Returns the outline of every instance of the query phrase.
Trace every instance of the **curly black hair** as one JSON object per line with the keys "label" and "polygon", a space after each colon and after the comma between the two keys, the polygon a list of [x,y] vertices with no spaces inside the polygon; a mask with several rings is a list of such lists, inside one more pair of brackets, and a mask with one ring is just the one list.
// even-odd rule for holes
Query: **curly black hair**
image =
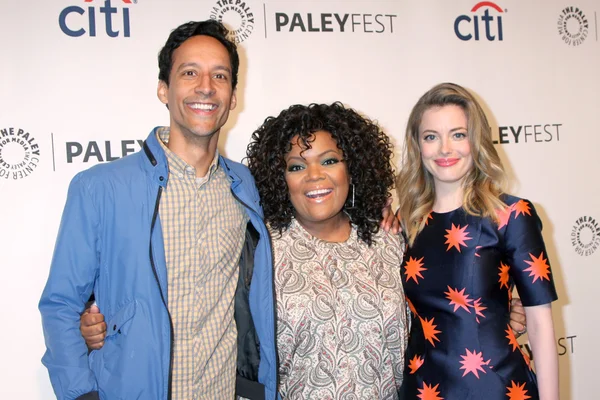
{"label": "curly black hair", "polygon": [[236,44],[227,37],[229,32],[223,24],[215,20],[210,19],[203,21],[192,21],[182,24],[171,32],[164,46],[160,51],[158,56],[159,72],[158,79],[169,85],[169,77],[172,67],[174,51],[184,42],[191,37],[201,35],[213,37],[221,43],[226,49],[229,55],[232,71],[232,88],[235,89],[238,81],[239,57]]}
{"label": "curly black hair", "polygon": [[372,235],[378,231],[383,209],[390,195],[390,191],[394,184],[394,171],[391,164],[392,146],[387,136],[376,123],[338,102],[330,104],[293,105],[275,117],[268,117],[264,122],[253,134],[247,150],[248,166],[255,180],[260,195],[266,222],[281,234],[291,223],[294,213],[285,178],[286,165],[285,156],[292,148],[291,139],[297,135],[303,147],[310,148],[316,131],[324,131],[329,132],[342,152],[354,187],[354,207],[351,207],[351,199],[347,200],[343,210],[349,215],[352,224],[356,226],[359,238],[369,245],[372,245]]}

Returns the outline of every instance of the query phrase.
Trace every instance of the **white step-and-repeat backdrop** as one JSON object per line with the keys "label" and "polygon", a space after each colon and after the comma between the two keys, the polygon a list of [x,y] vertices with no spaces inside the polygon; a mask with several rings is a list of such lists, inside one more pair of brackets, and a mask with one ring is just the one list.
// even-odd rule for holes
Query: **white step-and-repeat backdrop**
{"label": "white step-and-repeat backdrop", "polygon": [[[452,81],[468,87],[484,102],[494,126],[493,135],[512,180],[512,193],[531,199],[543,218],[545,238],[560,298],[554,306],[562,399],[599,399],[598,382],[593,377],[598,358],[600,255],[600,44],[598,37],[598,0],[517,0],[397,1],[121,0],[0,1],[0,320],[0,399],[49,399],[53,397],[46,370],[39,361],[45,349],[37,305],[47,274],[68,183],[74,174],[99,162],[108,162],[139,150],[141,142],[154,126],[168,124],[168,112],[156,97],[157,54],[172,28],[190,20],[217,18],[233,29],[242,56],[237,106],[221,136],[220,150],[235,161],[243,158],[251,132],[267,117],[294,103],[342,101],[378,121],[400,147],[409,110],[422,93],[440,81]],[[531,352],[524,339],[524,351]]]}

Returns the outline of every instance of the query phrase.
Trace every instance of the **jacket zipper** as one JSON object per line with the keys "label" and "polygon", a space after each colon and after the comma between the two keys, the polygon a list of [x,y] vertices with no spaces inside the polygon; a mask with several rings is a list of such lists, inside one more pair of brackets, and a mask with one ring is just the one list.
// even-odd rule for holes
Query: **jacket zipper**
{"label": "jacket zipper", "polygon": [[172,396],[172,378],[173,358],[174,336],[174,329],[172,319],[161,287],[156,268],[153,255],[152,236],[153,231],[157,217],[158,217],[160,201],[163,188],[159,186],[151,223],[150,238],[149,252],[152,269],[155,278],[158,285],[162,301],[165,306],[169,318],[170,330],[170,353],[169,366],[167,399],[171,400]]}
{"label": "jacket zipper", "polygon": [[275,398],[276,400],[278,395],[279,381],[279,358],[277,346],[277,313],[275,288],[274,269],[274,262],[272,252],[272,242],[270,234],[267,228],[267,239],[269,247],[271,254],[272,281],[273,305],[273,314],[274,336],[275,358],[276,363],[275,367],[276,373]]}
{"label": "jacket zipper", "polygon": [[[271,284],[272,284],[273,302],[273,318],[274,336],[273,340],[275,353],[275,363],[276,361],[275,369],[276,373],[275,390],[275,400],[277,396],[279,384],[279,361],[277,347],[277,342],[276,338],[277,330],[276,300],[274,279],[273,277]],[[233,189],[229,188],[233,196],[233,197],[247,209],[251,212],[255,213],[255,211],[244,202],[234,193]],[[267,238],[269,249],[272,249],[272,245],[270,235],[267,231]],[[271,258],[271,264],[273,264],[272,256]],[[274,265],[271,265],[272,270]]]}

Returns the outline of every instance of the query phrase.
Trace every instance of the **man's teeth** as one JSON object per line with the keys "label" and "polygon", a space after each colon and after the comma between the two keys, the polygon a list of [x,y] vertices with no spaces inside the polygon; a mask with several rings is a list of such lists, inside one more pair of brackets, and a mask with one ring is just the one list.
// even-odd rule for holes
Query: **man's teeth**
{"label": "man's teeth", "polygon": [[194,109],[204,110],[208,111],[212,110],[216,108],[216,105],[212,104],[195,103],[191,103],[189,106]]}
{"label": "man's teeth", "polygon": [[331,193],[333,191],[330,189],[321,189],[319,190],[315,190],[307,192],[306,195],[308,197],[317,197]]}

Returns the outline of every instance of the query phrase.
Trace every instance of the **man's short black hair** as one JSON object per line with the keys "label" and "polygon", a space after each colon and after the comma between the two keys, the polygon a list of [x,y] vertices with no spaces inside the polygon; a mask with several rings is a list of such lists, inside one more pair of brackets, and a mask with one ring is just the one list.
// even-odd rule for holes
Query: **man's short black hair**
{"label": "man's short black hair", "polygon": [[159,71],[159,79],[169,85],[169,77],[173,62],[173,53],[181,44],[191,37],[201,35],[213,37],[221,43],[227,50],[229,55],[232,71],[232,89],[236,89],[239,64],[239,58],[236,44],[227,37],[229,32],[222,23],[211,19],[203,21],[191,21],[181,25],[172,31],[166,43],[159,53],[158,57]]}

